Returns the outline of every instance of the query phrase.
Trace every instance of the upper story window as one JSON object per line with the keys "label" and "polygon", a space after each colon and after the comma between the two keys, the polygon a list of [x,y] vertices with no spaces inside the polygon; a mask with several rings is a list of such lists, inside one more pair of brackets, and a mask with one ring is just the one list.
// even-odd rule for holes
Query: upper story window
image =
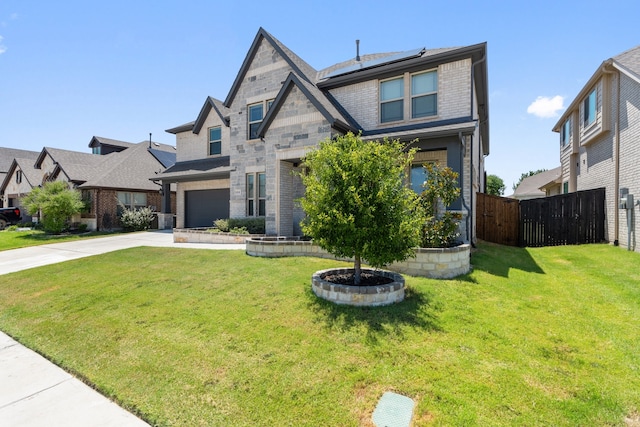
{"label": "upper story window", "polygon": [[404,110],[403,106],[404,102],[404,81],[403,77],[393,79],[380,82],[380,119],[381,123],[404,120]]}
{"label": "upper story window", "polygon": [[95,146],[93,147],[92,148],[92,154],[95,154],[100,155],[101,153],[101,146]]}
{"label": "upper story window", "polygon": [[[405,120],[405,110],[410,111],[410,119],[415,119],[434,116],[437,116],[438,92],[438,77],[437,70],[412,74],[406,73],[403,76],[386,80],[380,82],[379,92],[380,114],[380,123],[385,123]],[[405,87],[409,89],[405,93]]]}
{"label": "upper story window", "polygon": [[209,155],[217,155],[221,154],[221,126],[216,126],[218,127],[209,128]]}
{"label": "upper story window", "polygon": [[569,143],[571,139],[571,120],[570,118],[566,120],[562,126],[560,133],[561,146],[564,147],[569,144]]}
{"label": "upper story window", "polygon": [[16,173],[16,183],[18,183],[18,184],[22,182],[23,172],[21,170],[17,170]]}
{"label": "upper story window", "polygon": [[584,100],[583,103],[583,122],[585,127],[591,124],[596,121],[597,101],[597,90],[594,88]]}
{"label": "upper story window", "polygon": [[261,124],[265,114],[269,109],[273,103],[273,99],[249,105],[248,108],[248,139],[257,139],[258,137],[257,131]]}
{"label": "upper story window", "polygon": [[425,73],[415,74],[411,76],[411,104],[412,118],[417,118],[437,115],[437,90],[438,86],[437,71],[431,71]]}

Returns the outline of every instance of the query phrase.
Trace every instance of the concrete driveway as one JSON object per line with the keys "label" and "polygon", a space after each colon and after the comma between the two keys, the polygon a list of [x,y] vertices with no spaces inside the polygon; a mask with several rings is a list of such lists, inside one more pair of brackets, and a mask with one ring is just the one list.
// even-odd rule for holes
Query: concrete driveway
{"label": "concrete driveway", "polygon": [[171,229],[170,230],[155,231],[121,234],[105,237],[42,245],[5,251],[0,252],[0,275],[51,264],[128,248],[144,246],[209,249],[230,249],[245,250],[245,244],[217,244],[195,243],[174,243]]}
{"label": "concrete driveway", "polygon": [[[28,349],[6,334],[0,332],[0,427],[58,427],[141,427],[149,425],[110,400],[38,354]],[[0,274],[6,274],[26,269],[138,246],[150,246],[207,249],[246,249],[244,244],[227,244],[173,243],[172,231],[156,231],[115,235],[107,237],[52,244],[6,251],[1,251]]]}

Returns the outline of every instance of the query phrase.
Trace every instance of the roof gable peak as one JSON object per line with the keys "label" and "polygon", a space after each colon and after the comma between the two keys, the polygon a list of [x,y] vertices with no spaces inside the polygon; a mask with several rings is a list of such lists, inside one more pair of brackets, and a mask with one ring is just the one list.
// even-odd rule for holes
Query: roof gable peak
{"label": "roof gable peak", "polygon": [[[315,77],[316,71],[283,44],[264,29],[260,27],[255,37],[231,88],[227,97],[224,102],[224,107],[230,107],[239,89],[250,66],[253,61],[262,41],[265,40],[270,44],[295,72],[299,76],[307,81],[312,82]],[[313,76],[309,76],[307,72],[313,72]],[[302,66],[297,65],[296,59]],[[304,71],[302,68],[308,68]]]}

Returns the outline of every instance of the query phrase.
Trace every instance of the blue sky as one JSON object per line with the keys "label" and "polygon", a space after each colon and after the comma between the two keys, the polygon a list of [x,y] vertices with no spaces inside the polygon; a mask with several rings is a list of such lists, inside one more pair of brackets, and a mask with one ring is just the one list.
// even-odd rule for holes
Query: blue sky
{"label": "blue sky", "polygon": [[487,173],[499,175],[505,182],[508,194],[522,172],[559,166],[558,135],[550,131],[560,114],[603,61],[640,44],[640,4],[637,0],[564,2],[560,0],[529,2],[503,1],[312,1],[159,1],[112,0],[108,2],[0,0],[0,146],[38,151],[47,146],[87,152],[93,135],[133,142],[145,141],[152,132],[154,141],[175,144],[174,136],[163,130],[194,120],[208,95],[224,100],[252,41],[261,26],[317,69],[355,57],[355,39],[360,39],[361,54],[469,45],[487,41],[490,101],[491,153],[487,159]]}

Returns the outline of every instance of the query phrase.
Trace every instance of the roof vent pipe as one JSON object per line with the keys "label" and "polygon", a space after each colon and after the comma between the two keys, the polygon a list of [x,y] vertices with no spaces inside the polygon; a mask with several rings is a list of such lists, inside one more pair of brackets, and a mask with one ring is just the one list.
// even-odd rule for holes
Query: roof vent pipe
{"label": "roof vent pipe", "polygon": [[149,133],[149,149],[153,148],[152,147],[152,133]]}
{"label": "roof vent pipe", "polygon": [[360,40],[356,40],[356,49],[357,53],[356,57],[356,61],[360,61],[361,59],[360,60],[359,46]]}

